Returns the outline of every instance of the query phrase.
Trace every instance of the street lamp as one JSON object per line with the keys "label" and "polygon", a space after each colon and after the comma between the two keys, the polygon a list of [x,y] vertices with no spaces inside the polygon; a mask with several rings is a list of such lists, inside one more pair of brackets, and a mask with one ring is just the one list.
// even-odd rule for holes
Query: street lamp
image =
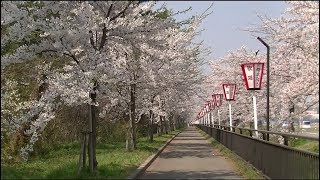
{"label": "street lamp", "polygon": [[203,117],[202,119],[203,115],[203,110],[201,108],[200,115],[200,123],[202,126],[203,122]]}
{"label": "street lamp", "polygon": [[201,112],[201,119],[202,123],[200,124],[204,125],[204,109],[202,109]]}
{"label": "street lamp", "polygon": [[232,130],[232,122],[231,109],[231,105],[230,101],[234,101],[236,89],[236,84],[232,83],[225,83],[221,86],[223,86],[223,91],[226,101],[228,101],[229,105],[229,113],[230,127],[231,132]]}
{"label": "street lamp", "polygon": [[204,112],[204,125],[207,125],[207,107],[206,103],[203,110]]}
{"label": "street lamp", "polygon": [[[266,115],[267,123],[267,131],[269,131],[270,130],[269,125],[269,111],[270,113],[269,106],[269,93],[270,89],[269,91],[270,81],[269,82],[270,75],[270,71],[269,67],[270,67],[269,63],[270,53],[270,48],[268,44],[263,41],[260,37],[257,37],[257,38],[267,49],[267,68],[266,66],[267,70],[267,105],[266,109],[267,113]],[[269,133],[267,133],[267,141],[269,141]]]}
{"label": "street lamp", "polygon": [[[244,81],[245,81],[246,89],[249,90],[260,90],[261,88],[262,79],[264,66],[264,63],[260,62],[251,62],[249,63],[245,63],[241,65]],[[256,98],[254,92],[254,91],[253,92],[253,97],[252,95],[253,100],[254,118],[254,129],[257,130],[258,130],[257,121],[257,115]],[[258,139],[258,133],[259,132],[255,131],[256,136]]]}
{"label": "street lamp", "polygon": [[223,94],[213,94],[212,96],[215,106],[217,106],[218,116],[218,125],[220,126],[221,125],[220,122],[220,115],[219,108],[222,104],[222,98]]}
{"label": "street lamp", "polygon": [[206,114],[206,125],[208,125],[210,120],[209,118],[210,108],[209,106],[211,105],[209,105],[210,101],[207,101],[205,106]]}
{"label": "street lamp", "polygon": [[207,101],[209,108],[209,120],[210,122],[209,123],[211,127],[213,123],[212,122],[213,118],[212,115],[212,111],[214,108],[214,103],[213,105],[212,101],[208,100],[210,101]]}

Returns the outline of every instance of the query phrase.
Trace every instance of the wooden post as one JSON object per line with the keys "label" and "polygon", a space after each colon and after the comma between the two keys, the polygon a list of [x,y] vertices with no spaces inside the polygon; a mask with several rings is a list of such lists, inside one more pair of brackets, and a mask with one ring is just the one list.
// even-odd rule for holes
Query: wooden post
{"label": "wooden post", "polygon": [[86,160],[86,149],[85,151],[86,147],[86,132],[83,131],[81,134],[82,136],[81,144],[80,155],[79,162],[78,175],[80,175],[81,171],[85,166]]}
{"label": "wooden post", "polygon": [[[88,150],[89,164],[90,174],[94,174],[96,170],[97,164],[98,164],[96,158],[96,121],[95,110],[95,106],[93,105],[89,105],[89,135],[88,146]],[[89,94],[93,104],[94,103],[96,102],[96,96],[95,92],[90,92],[90,94]],[[94,91],[96,87],[96,81],[95,84]]]}
{"label": "wooden post", "polygon": [[93,174],[94,169],[93,162],[93,145],[92,130],[93,130],[92,127],[92,108],[90,104],[89,107],[89,130],[88,147],[88,152],[89,166],[90,174]]}
{"label": "wooden post", "polygon": [[283,136],[284,140],[284,145],[288,146],[288,137],[287,136]]}

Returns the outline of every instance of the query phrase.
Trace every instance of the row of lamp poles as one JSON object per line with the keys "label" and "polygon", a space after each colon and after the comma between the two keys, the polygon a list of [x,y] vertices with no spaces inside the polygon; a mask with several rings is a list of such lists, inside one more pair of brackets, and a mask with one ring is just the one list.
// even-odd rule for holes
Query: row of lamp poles
{"label": "row of lamp poles", "polygon": [[[264,62],[251,62],[247,63],[241,64],[242,73],[245,84],[247,90],[252,90],[253,109],[254,115],[254,129],[258,131],[257,112],[255,90],[260,90],[261,88],[264,65]],[[219,108],[222,104],[222,94],[212,94],[212,101],[208,100],[202,110],[198,114],[196,119],[198,120],[200,124],[209,125],[213,125],[213,116],[210,111],[214,110],[216,106],[218,110],[218,125],[221,124]],[[223,94],[225,98],[229,105],[229,121],[230,129],[232,132],[232,113],[231,102],[235,100],[236,87],[236,83],[222,83],[223,90]],[[258,137],[258,133],[259,132],[255,131],[256,137]]]}

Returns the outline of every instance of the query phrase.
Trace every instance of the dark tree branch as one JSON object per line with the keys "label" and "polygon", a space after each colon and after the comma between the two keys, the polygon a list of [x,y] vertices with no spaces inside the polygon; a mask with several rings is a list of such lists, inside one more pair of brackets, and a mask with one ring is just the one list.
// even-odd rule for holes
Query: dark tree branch
{"label": "dark tree branch", "polygon": [[106,17],[107,19],[110,15],[113,5],[114,4],[111,4],[108,10],[108,12]]}
{"label": "dark tree branch", "polygon": [[[100,45],[98,49],[101,50],[104,46],[106,42],[107,32],[110,30],[107,30],[105,22],[103,26],[104,26],[104,27],[102,31],[102,35]],[[120,15],[124,15],[125,12],[129,7],[132,2],[130,1],[124,9],[113,17],[111,19],[110,17],[110,22],[114,20],[120,16]],[[112,5],[110,5],[107,16],[108,18],[110,14],[112,9]]]}
{"label": "dark tree branch", "polygon": [[[76,55],[65,53],[62,54],[70,57],[71,57],[73,61],[75,61],[78,66],[79,66],[83,73],[84,72],[85,72],[82,68],[80,64],[80,63],[75,56]],[[57,51],[56,50],[52,50],[48,49],[49,50],[44,50],[39,53],[40,54],[48,52],[53,52],[57,53]]]}
{"label": "dark tree branch", "polygon": [[82,71],[83,72],[85,72],[81,65],[80,64],[80,63],[75,56],[76,55],[64,53],[63,54],[70,57],[75,61]]}
{"label": "dark tree branch", "polygon": [[125,11],[128,9],[132,2],[131,0],[124,9],[113,17],[109,19],[111,20],[109,21],[112,21],[119,17],[120,15],[124,15]]}
{"label": "dark tree branch", "polygon": [[95,50],[97,50],[93,39],[93,34],[91,30],[89,32],[91,35],[90,39],[90,43]]}
{"label": "dark tree branch", "polygon": [[104,22],[104,27],[102,31],[103,34],[102,35],[100,44],[99,49],[100,51],[102,49],[105,44],[107,35],[107,30],[106,25]]}

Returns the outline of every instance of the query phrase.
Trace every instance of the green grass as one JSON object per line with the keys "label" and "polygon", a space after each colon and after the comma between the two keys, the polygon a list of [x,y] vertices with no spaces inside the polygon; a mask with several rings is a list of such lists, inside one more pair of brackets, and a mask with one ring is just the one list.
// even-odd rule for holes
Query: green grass
{"label": "green grass", "polygon": [[[62,146],[54,151],[50,151],[48,154],[30,159],[31,161],[13,165],[5,164],[1,164],[1,179],[124,179],[160,147],[170,138],[179,132],[178,130],[161,136],[155,136],[153,144],[148,142],[147,138],[138,138],[137,149],[131,152],[125,151],[125,143],[103,144],[97,144],[97,151],[98,170],[96,176],[90,176],[88,167],[85,168],[79,177],[77,175],[80,147],[79,143],[67,144]],[[88,166],[87,162],[86,166]]]}
{"label": "green grass", "polygon": [[197,128],[200,133],[207,139],[211,142],[215,149],[219,150],[223,155],[232,161],[235,165],[238,173],[246,179],[265,179],[263,176],[263,174],[257,170],[251,165],[237,155],[226,147],[208,135],[203,131]]}
{"label": "green grass", "polygon": [[303,139],[299,139],[297,138],[295,139],[290,139],[289,142],[289,146],[304,150],[316,153],[319,153],[319,141],[315,141]]}

